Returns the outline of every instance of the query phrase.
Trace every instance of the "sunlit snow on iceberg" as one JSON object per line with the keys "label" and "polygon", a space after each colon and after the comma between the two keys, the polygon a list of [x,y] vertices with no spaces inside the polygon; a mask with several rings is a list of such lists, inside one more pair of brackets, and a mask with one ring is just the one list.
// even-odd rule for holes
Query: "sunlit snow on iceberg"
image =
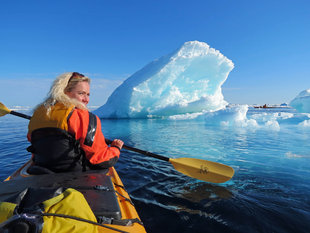
{"label": "sunlit snow on iceberg", "polygon": [[233,62],[220,53],[219,51],[212,48],[206,43],[196,41],[186,42],[179,50],[160,58],[152,62],[134,74],[126,80],[112,94],[105,105],[93,112],[102,118],[150,118],[183,114],[198,113],[204,111],[223,109],[227,104],[223,97],[221,87],[226,80],[230,72],[234,66]]}

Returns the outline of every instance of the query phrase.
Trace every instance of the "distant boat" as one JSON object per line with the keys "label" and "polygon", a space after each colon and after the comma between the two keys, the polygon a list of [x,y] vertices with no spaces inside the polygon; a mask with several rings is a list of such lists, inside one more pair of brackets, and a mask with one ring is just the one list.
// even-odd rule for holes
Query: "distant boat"
{"label": "distant boat", "polygon": [[262,106],[254,106],[254,108],[277,108],[277,106],[268,106],[265,104]]}

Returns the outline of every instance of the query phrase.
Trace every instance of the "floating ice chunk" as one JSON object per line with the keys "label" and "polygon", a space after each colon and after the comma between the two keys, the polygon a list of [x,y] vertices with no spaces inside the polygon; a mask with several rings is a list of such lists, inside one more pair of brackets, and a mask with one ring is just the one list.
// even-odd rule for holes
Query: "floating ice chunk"
{"label": "floating ice chunk", "polygon": [[275,120],[270,120],[266,122],[265,125],[267,128],[275,131],[279,131],[280,130],[280,126],[278,122]]}
{"label": "floating ice chunk", "polygon": [[185,43],[182,47],[173,53],[160,58],[152,62],[134,74],[126,80],[114,91],[107,101],[107,103],[94,112],[101,118],[140,118],[170,116],[185,114],[189,114],[213,110],[218,110],[224,108],[227,104],[223,97],[221,87],[226,80],[230,72],[233,68],[234,64],[217,50],[211,48],[208,44],[196,41],[191,41]]}
{"label": "floating ice chunk", "polygon": [[308,155],[303,155],[297,154],[290,152],[288,152],[285,154],[287,158],[305,158],[309,159],[310,157],[310,155],[306,154]]}
{"label": "floating ice chunk", "polygon": [[217,111],[205,113],[204,115],[206,123],[206,124],[211,125],[231,126],[242,127],[248,127],[255,128],[259,127],[255,119],[248,119],[247,117],[248,105],[236,105],[238,106],[228,107]]}
{"label": "floating ice chunk", "polygon": [[310,127],[310,120],[305,120],[297,125],[305,127]]}
{"label": "floating ice chunk", "polygon": [[290,102],[290,106],[291,106],[297,110],[298,112],[309,113],[310,113],[310,89],[308,89],[303,91]]}

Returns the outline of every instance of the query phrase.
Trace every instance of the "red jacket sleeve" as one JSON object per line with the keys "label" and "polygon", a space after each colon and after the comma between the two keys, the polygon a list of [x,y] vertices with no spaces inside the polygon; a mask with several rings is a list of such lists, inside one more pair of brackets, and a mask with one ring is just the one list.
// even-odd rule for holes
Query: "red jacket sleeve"
{"label": "red jacket sleeve", "polygon": [[106,144],[104,136],[102,132],[100,119],[95,115],[85,110],[75,109],[70,117],[68,121],[68,132],[74,135],[77,140],[79,140],[81,147],[85,153],[86,157],[91,164],[104,168],[112,167],[117,161],[119,157],[120,153],[119,149],[115,147],[110,147]]}

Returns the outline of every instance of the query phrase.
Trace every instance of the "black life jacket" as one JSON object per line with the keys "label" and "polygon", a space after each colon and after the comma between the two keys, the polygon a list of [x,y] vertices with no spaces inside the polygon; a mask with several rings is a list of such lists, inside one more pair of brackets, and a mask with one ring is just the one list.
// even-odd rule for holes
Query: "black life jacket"
{"label": "black life jacket", "polygon": [[75,139],[75,137],[68,132],[62,129],[58,128],[46,127],[48,128],[41,128],[34,130],[31,134],[31,141],[32,145],[26,149],[30,152],[34,154],[34,158],[33,158],[35,166],[29,170],[31,174],[32,173],[51,173],[47,170],[58,173],[58,172],[77,171],[82,171],[85,159],[84,153],[80,146],[79,141]]}

